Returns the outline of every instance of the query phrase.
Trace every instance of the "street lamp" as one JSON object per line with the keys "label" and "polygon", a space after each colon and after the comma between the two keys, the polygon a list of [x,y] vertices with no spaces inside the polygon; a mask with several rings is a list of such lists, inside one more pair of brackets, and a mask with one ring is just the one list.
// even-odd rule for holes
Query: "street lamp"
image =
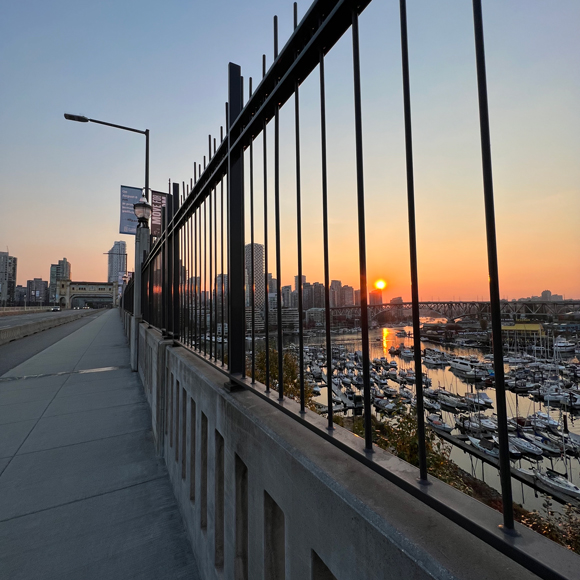
{"label": "street lamp", "polygon": [[144,191],[140,200],[138,203],[134,204],[134,211],[137,218],[139,222],[139,226],[148,227],[148,223],[151,216],[152,208],[148,201],[145,191]]}
{"label": "street lamp", "polygon": [[[144,135],[146,140],[145,163],[145,186],[141,200],[136,205],[135,213],[139,219],[139,226],[136,231],[135,248],[135,270],[133,312],[131,335],[131,367],[133,371],[138,371],[138,326],[142,319],[141,304],[141,277],[142,253],[149,251],[149,239],[150,241],[148,222],[151,212],[151,207],[147,212],[149,189],[149,129],[143,130],[128,127],[92,119],[85,116],[64,113],[65,120],[86,123],[90,122]],[[142,212],[142,217],[138,216],[137,211]]]}

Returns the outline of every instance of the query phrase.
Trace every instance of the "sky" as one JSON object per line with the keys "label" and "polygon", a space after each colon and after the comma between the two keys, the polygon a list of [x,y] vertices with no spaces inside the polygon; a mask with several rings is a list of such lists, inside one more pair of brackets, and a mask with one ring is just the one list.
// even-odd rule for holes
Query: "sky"
{"label": "sky", "polygon": [[[182,0],[104,0],[100,2],[23,0],[4,5],[0,28],[0,249],[18,257],[18,284],[37,276],[48,280],[50,265],[65,257],[72,263],[74,280],[106,280],[107,252],[116,240],[126,240],[131,264],[133,237],[119,234],[120,185],[144,186],[144,137],[97,125],[64,121],[65,112],[151,131],[151,188],[166,192],[169,181],[188,182],[207,149],[207,134],[218,135],[224,120],[228,61],[240,64],[244,78],[260,79],[263,52],[269,67],[273,59],[272,17],[278,15],[281,47],[292,29],[292,2],[271,0],[193,2]],[[488,0],[483,2],[501,294],[508,299],[540,294],[544,290],[580,299],[580,35],[580,3],[576,0]],[[463,0],[409,0],[408,8],[420,299],[486,299],[489,295],[471,2]],[[366,233],[369,282],[382,277],[388,282],[383,298],[410,297],[410,286],[398,1],[374,0],[360,17]],[[352,65],[352,38],[349,30],[326,57],[330,277],[359,288]],[[300,85],[304,269],[308,281],[324,281],[320,158],[319,69]],[[282,284],[292,284],[296,273],[296,215],[293,101],[280,111],[281,153]],[[255,191],[263,191],[260,138],[255,143]],[[273,198],[269,197],[269,229],[274,232]],[[263,216],[262,196],[256,196],[255,215]],[[263,219],[256,222],[256,242],[261,242]],[[298,3],[299,19],[309,4]],[[276,272],[272,252],[267,269]],[[273,128],[268,127],[268,143],[273,143]],[[273,155],[269,147],[270,181]]]}

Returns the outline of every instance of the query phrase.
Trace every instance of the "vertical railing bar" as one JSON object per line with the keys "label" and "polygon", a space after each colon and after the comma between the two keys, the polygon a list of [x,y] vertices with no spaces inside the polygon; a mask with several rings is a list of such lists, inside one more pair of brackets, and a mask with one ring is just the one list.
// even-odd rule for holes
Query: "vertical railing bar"
{"label": "vertical railing bar", "polygon": [[193,347],[192,340],[192,281],[193,276],[192,257],[192,222],[193,216],[190,216],[186,223],[187,241],[187,253],[188,275],[187,309],[187,327],[188,345],[191,349]]}
{"label": "vertical railing bar", "polygon": [[[179,284],[180,276],[180,271],[179,267],[180,261],[180,256],[179,252],[181,239],[179,229],[173,219],[173,230],[172,237],[173,241],[172,248],[172,284],[173,288],[172,311],[172,327],[174,340],[178,340],[180,336],[180,296],[181,289]],[[173,211],[172,220],[177,213],[179,208],[180,192],[179,184],[175,184],[173,196]],[[182,182],[184,188],[186,183]]]}
{"label": "vertical railing bar", "polygon": [[[266,365],[266,392],[270,391],[270,363],[269,340],[269,296],[268,273],[268,219],[267,186],[267,137],[266,133],[267,127],[266,121],[263,122],[263,163],[264,185],[264,277],[265,281],[264,302],[265,336],[265,342],[266,356],[265,361]],[[264,66],[265,64],[265,55],[264,57]]]}
{"label": "vertical railing bar", "polygon": [[411,110],[407,25],[406,0],[400,0],[400,14],[402,61],[405,135],[408,210],[411,280],[413,333],[417,407],[417,431],[420,480],[426,483],[427,477],[427,457],[425,437],[425,426],[421,354],[418,277],[416,230],[414,188],[414,179]]}
{"label": "vertical railing bar", "polygon": [[274,60],[276,60],[278,56],[278,18],[275,14],[273,21],[274,27]]}
{"label": "vertical railing bar", "polygon": [[[194,229],[195,212],[189,217],[189,228],[188,237],[189,253],[190,275],[189,300],[190,308],[188,318],[190,347],[194,349],[196,346],[194,337],[195,325],[195,318],[196,314],[195,309],[195,277],[194,267],[195,259],[194,246],[195,248]],[[193,311],[193,319],[192,316],[192,309]]]}
{"label": "vertical railing bar", "polygon": [[293,24],[294,30],[297,28],[298,24],[298,15],[297,2],[294,2],[293,5]]}
{"label": "vertical railing bar", "polygon": [[[184,265],[183,257],[184,241],[184,235],[182,231],[182,224],[178,228],[176,225],[176,230],[178,233],[178,249],[176,253],[176,275],[178,290],[178,325],[177,329],[178,335],[181,341],[183,340],[183,314],[184,288],[183,286],[185,282],[183,265]],[[183,188],[180,194],[180,206],[183,205],[183,200],[185,197],[186,183],[182,181]]]}
{"label": "vertical railing bar", "polygon": [[197,265],[197,210],[194,208],[191,218],[191,237],[192,249],[193,271],[193,282],[194,286],[193,291],[193,313],[192,346],[195,351],[198,348],[197,333],[198,320],[197,311],[198,302],[197,297],[197,278],[198,274]]}
{"label": "vertical railing bar", "polygon": [[[191,320],[191,278],[192,274],[191,270],[190,253],[190,244],[191,240],[189,234],[189,227],[190,219],[185,221],[183,229],[185,238],[184,245],[184,259],[186,267],[185,297],[184,302],[184,323],[183,321],[184,343],[191,348],[190,340],[191,340],[190,330]],[[191,188],[190,188],[188,193],[191,192]]]}
{"label": "vertical railing bar", "polygon": [[325,312],[326,350],[326,360],[328,420],[328,429],[333,429],[332,364],[331,324],[330,301],[329,251],[328,238],[328,206],[327,183],[327,163],[326,130],[325,91],[324,56],[323,49],[319,48],[320,97],[321,141],[322,198],[323,206],[323,242],[324,264]]}
{"label": "vertical railing bar", "polygon": [[277,319],[278,375],[278,387],[279,399],[283,398],[284,391],[283,374],[283,339],[282,316],[281,283],[281,226],[280,222],[279,161],[279,107],[277,106],[275,111],[274,126],[274,186],[275,208],[276,264],[277,282],[276,287]]}
{"label": "vertical railing bar", "polygon": [[194,173],[193,171],[194,177],[194,184],[198,183],[197,182],[197,162],[194,162]]}
{"label": "vertical railing bar", "polygon": [[223,176],[220,182],[221,204],[221,225],[220,229],[221,237],[221,271],[222,275],[221,282],[221,308],[222,330],[222,366],[224,366],[225,360],[225,346],[224,342],[225,332],[224,303],[225,286],[224,275],[224,199]]}
{"label": "vertical railing bar", "polygon": [[[299,88],[298,80],[296,80],[294,88],[295,92],[295,117],[296,165],[296,196],[297,218],[297,257],[298,281],[297,285],[298,297],[299,329],[299,364],[300,396],[300,408],[302,414],[305,410],[304,371],[304,340],[303,317],[303,298],[302,275],[302,233],[301,210],[301,176],[300,153]],[[297,16],[297,6],[294,2],[295,12],[295,27]]]}
{"label": "vertical railing bar", "polygon": [[203,326],[204,355],[207,356],[207,197],[203,201],[203,265],[203,303],[204,307]]}
{"label": "vertical railing bar", "polygon": [[364,197],[364,175],[362,129],[362,113],[360,75],[360,62],[358,24],[358,13],[356,9],[352,12],[353,65],[355,121],[356,151],[358,222],[359,250],[361,318],[363,369],[363,388],[365,423],[365,450],[372,450],[372,436],[369,365],[369,344],[368,311],[367,307],[368,299],[366,261],[366,243]]}
{"label": "vertical railing bar", "polygon": [[[251,279],[249,282],[251,285],[251,347],[252,351],[251,360],[251,382],[255,383],[255,250],[254,245],[255,241],[254,232],[254,187],[253,172],[254,168],[253,149],[253,139],[251,139],[249,147],[250,169],[249,177],[250,183],[250,239]],[[252,88],[252,80],[250,77],[250,96]]]}
{"label": "vertical railing bar", "polygon": [[501,306],[500,297],[493,185],[491,149],[487,88],[485,54],[482,11],[481,0],[473,0],[474,28],[478,90],[484,196],[490,294],[490,306],[492,326],[493,355],[498,421],[500,475],[503,504],[503,530],[514,533],[514,522],[508,435],[502,336],[501,323]]}
{"label": "vertical railing bar", "polygon": [[150,287],[150,299],[151,305],[149,325],[154,326],[158,328],[157,320],[156,299],[155,285],[156,281],[156,271],[157,257],[151,262],[150,272],[149,276],[152,283]]}
{"label": "vertical railing bar", "polygon": [[[214,289],[213,291],[214,299],[212,311],[215,311],[214,316],[214,327],[212,331],[215,338],[214,361],[218,361],[218,349],[217,330],[218,320],[217,301],[218,297],[217,276],[217,187],[213,188],[214,199],[213,203],[214,211],[214,275],[213,279]],[[223,348],[223,340],[222,342],[222,350]]]}
{"label": "vertical railing bar", "polygon": [[[211,361],[213,351],[213,338],[212,334],[213,330],[213,288],[212,283],[213,265],[212,242],[212,236],[213,232],[212,227],[212,191],[210,190],[208,195],[209,229],[209,279],[208,277],[209,285],[209,331],[210,335],[209,346],[209,357]],[[210,147],[211,149],[211,142]]]}
{"label": "vertical railing bar", "polygon": [[[181,342],[185,343],[186,339],[184,326],[185,314],[185,305],[187,296],[186,292],[187,276],[187,266],[185,254],[186,242],[186,235],[185,228],[186,222],[178,228],[180,233],[179,238],[180,242],[179,259],[178,261],[179,265],[179,284],[180,290],[179,295],[180,299],[179,310],[180,308],[179,327],[179,334]],[[182,193],[181,206],[189,191],[189,187],[188,184],[184,183],[184,189]]]}
{"label": "vertical railing bar", "polygon": [[[167,311],[166,326],[167,336],[173,337],[174,331],[173,324],[174,320],[173,315],[173,308],[174,304],[173,300],[174,294],[173,263],[174,235],[171,227],[173,218],[174,208],[174,200],[173,191],[170,191],[167,201],[168,212],[166,214],[167,241],[166,246],[167,252],[166,273],[167,271],[166,286],[167,290],[166,301]],[[176,186],[179,187],[179,183],[172,183],[172,189],[174,190]]]}
{"label": "vertical railing bar", "polygon": [[199,303],[198,326],[198,349],[201,354],[202,348],[202,225],[202,205],[200,203],[197,209],[198,217],[198,250],[199,272]]}
{"label": "vertical railing bar", "polygon": [[161,303],[161,330],[164,336],[166,332],[166,277],[166,270],[167,262],[166,258],[167,242],[167,215],[170,191],[169,192],[167,199],[166,207],[162,207],[161,211],[162,217],[162,231],[161,235],[162,237],[161,256],[162,254],[161,263],[161,297],[160,295]]}
{"label": "vertical railing bar", "polygon": [[[226,256],[225,267],[229,281],[230,272],[229,263],[227,259],[228,254],[230,245],[230,239],[229,230],[227,226],[227,220],[229,213],[229,203],[230,203],[228,195],[229,179],[229,172],[226,177],[228,181],[224,196],[225,206],[224,212],[226,217],[226,225],[225,229],[226,233],[225,246],[225,252]],[[230,297],[228,293],[228,308],[225,312],[227,313],[228,327],[228,342],[229,340],[229,330],[230,320],[229,303]],[[229,358],[226,364],[225,363],[226,368],[230,369],[230,363]]]}

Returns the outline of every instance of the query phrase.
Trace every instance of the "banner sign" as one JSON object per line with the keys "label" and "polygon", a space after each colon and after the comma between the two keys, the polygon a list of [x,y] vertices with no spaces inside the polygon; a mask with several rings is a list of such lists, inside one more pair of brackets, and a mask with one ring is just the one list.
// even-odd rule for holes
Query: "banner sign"
{"label": "banner sign", "polygon": [[151,204],[152,204],[151,225],[151,236],[156,237],[160,237],[162,233],[162,208],[167,208],[167,194],[162,192],[152,191]]}
{"label": "banner sign", "polygon": [[125,186],[121,186],[120,213],[120,228],[119,233],[123,234],[134,235],[136,234],[138,220],[134,212],[134,204],[138,203],[142,195],[142,190],[143,189]]}

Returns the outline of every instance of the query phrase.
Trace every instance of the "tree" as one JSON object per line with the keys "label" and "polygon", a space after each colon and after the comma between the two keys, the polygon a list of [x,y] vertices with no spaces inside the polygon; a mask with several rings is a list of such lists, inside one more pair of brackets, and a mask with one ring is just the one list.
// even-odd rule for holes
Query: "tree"
{"label": "tree", "polygon": [[[300,400],[300,385],[299,364],[295,355],[289,351],[283,352],[283,377],[284,395],[298,401]],[[269,374],[270,378],[269,385],[274,390],[278,391],[278,351],[273,347],[269,347]],[[266,385],[266,367],[267,353],[265,349],[256,352],[255,359],[255,380]],[[315,411],[313,400],[313,385],[305,379],[304,384],[305,406]],[[247,361],[246,375],[251,376],[251,361]]]}

